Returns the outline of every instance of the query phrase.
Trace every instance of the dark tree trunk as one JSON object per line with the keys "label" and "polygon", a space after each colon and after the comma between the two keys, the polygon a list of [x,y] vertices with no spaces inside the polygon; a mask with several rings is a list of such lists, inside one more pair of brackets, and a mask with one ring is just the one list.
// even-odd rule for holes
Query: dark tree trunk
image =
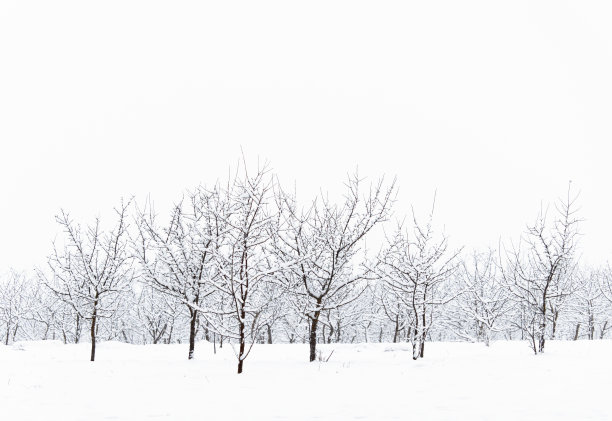
{"label": "dark tree trunk", "polygon": [[267,342],[268,344],[272,344],[273,343],[272,334],[272,330],[270,324],[267,324]]}
{"label": "dark tree trunk", "polygon": [[19,325],[20,324],[16,324],[14,328],[12,336],[13,336],[13,342],[17,341],[16,340],[16,336],[18,331]]}
{"label": "dark tree trunk", "polygon": [[540,328],[539,333],[538,350],[539,354],[544,352],[545,343],[545,339],[547,324],[547,294],[548,288],[551,282],[552,274],[550,274],[543,292],[542,306],[541,309]]}
{"label": "dark tree trunk", "polygon": [[556,311],[553,311],[552,326],[552,328],[551,339],[555,339],[557,328],[557,323],[559,315],[559,311],[558,310],[554,310]]}
{"label": "dark tree trunk", "polygon": [[395,323],[394,335],[393,339],[393,343],[397,343],[400,330],[399,329],[399,316],[396,316]]}
{"label": "dark tree trunk", "polygon": [[604,339],[605,334],[608,328],[608,321],[605,321],[601,329],[600,334],[600,338],[598,339]]}
{"label": "dark tree trunk", "polygon": [[316,357],[317,332],[320,313],[320,311],[315,311],[314,315],[311,320],[310,335],[309,339],[310,345],[310,353],[309,358],[310,362],[315,361]]}
{"label": "dark tree trunk", "polygon": [[239,346],[238,365],[238,369],[237,371],[240,375],[243,371],[243,364],[245,349],[246,338],[245,337],[245,325],[243,321],[246,316],[244,309],[241,312],[241,318],[239,322],[239,342],[240,340]]}
{"label": "dark tree trunk", "polygon": [[189,349],[188,359],[190,360],[193,359],[195,346],[195,342],[197,322],[197,316],[198,314],[196,310],[190,308],[190,314],[191,318],[190,323]]}
{"label": "dark tree trunk", "polygon": [[152,335],[153,339],[153,344],[157,344],[162,338],[167,328],[167,323],[160,329],[162,330],[157,330],[153,331]]}
{"label": "dark tree trunk", "polygon": [[91,342],[91,352],[90,361],[94,362],[95,358],[96,344],[96,336],[97,308],[97,301],[94,302],[94,307],[92,315],[91,326],[90,330]]}
{"label": "dark tree trunk", "polygon": [[76,318],[75,335],[75,343],[79,343],[81,330],[81,319],[79,314],[78,313]]}
{"label": "dark tree trunk", "polygon": [[[419,357],[422,358],[424,357],[425,342],[427,333],[426,328],[426,310],[427,309],[423,308],[422,321],[422,333],[421,331],[419,335],[420,337],[420,342]],[[424,293],[424,297],[425,299],[425,295]]]}
{"label": "dark tree trunk", "polygon": [[541,333],[539,338],[538,351],[541,353],[545,352],[544,351],[545,342],[545,338],[543,333]]}
{"label": "dark tree trunk", "polygon": [[575,332],[573,340],[576,341],[578,338],[579,336],[580,324],[579,322],[576,326]]}

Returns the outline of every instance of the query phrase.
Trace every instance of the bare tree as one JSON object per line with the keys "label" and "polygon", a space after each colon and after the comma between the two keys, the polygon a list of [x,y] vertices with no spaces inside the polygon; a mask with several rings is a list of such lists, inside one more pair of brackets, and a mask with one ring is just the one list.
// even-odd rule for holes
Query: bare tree
{"label": "bare tree", "polygon": [[569,306],[570,312],[570,320],[575,324],[574,339],[578,339],[581,335],[581,330],[587,339],[592,340],[597,337],[596,332],[598,325],[600,326],[600,337],[608,328],[607,311],[607,305],[604,294],[602,290],[600,280],[603,276],[603,271],[591,268],[581,268],[576,271],[575,275],[577,283],[576,289],[570,300]]}
{"label": "bare tree", "polygon": [[[379,284],[376,289],[376,295],[380,311],[387,321],[391,324],[392,336],[392,342],[396,343],[400,341],[406,329],[410,329],[409,316],[407,306],[403,305],[401,300],[398,300],[396,294]],[[410,332],[408,332],[408,336],[410,336]]]}
{"label": "bare tree", "polygon": [[515,300],[522,309],[522,319],[521,328],[530,340],[531,346],[535,354],[544,352],[545,342],[549,325],[551,310],[553,316],[559,305],[573,290],[572,274],[575,267],[575,257],[579,233],[578,226],[580,221],[576,216],[576,196],[572,196],[569,188],[566,199],[557,203],[556,209],[557,213],[552,223],[548,223],[546,211],[541,211],[534,224],[528,227],[526,235],[522,240],[525,244],[525,248],[518,247],[507,253],[507,262],[506,269],[502,271],[504,281]]}
{"label": "bare tree", "polygon": [[18,331],[32,309],[32,303],[30,299],[30,294],[28,281],[25,274],[11,270],[4,282],[0,282],[0,324],[4,324],[4,333],[3,337],[5,345],[15,341]]}
{"label": "bare tree", "polygon": [[219,208],[223,206],[218,188],[209,190],[201,187],[189,196],[187,203],[183,201],[174,207],[169,224],[163,228],[158,225],[156,216],[151,206],[139,213],[138,220],[139,236],[135,244],[136,253],[141,269],[141,280],[157,291],[179,300],[185,307],[189,314],[189,346],[188,359],[192,359],[194,355],[196,337],[200,315],[208,310],[205,299],[214,293],[213,282],[219,274],[214,258],[221,233]]}
{"label": "bare tree", "polygon": [[36,327],[37,337],[43,340],[57,340],[61,339],[65,344],[69,343],[79,343],[82,332],[84,320],[72,306],[61,300],[52,291],[45,287],[35,283],[33,287],[34,289],[32,296],[32,305],[28,313],[28,317]]}
{"label": "bare tree", "polygon": [[[597,278],[600,290],[602,294],[600,298],[604,301],[604,306],[597,306],[595,307],[599,317],[603,319],[600,327],[599,338],[603,339],[608,331],[612,331],[612,269],[609,264],[608,264],[597,271]],[[594,291],[592,295],[596,295]]]}
{"label": "bare tree", "polygon": [[283,280],[293,292],[293,308],[307,317],[309,324],[310,361],[315,361],[316,355],[317,336],[322,313],[335,310],[356,300],[365,290],[365,282],[371,273],[370,269],[357,263],[357,256],[363,252],[362,245],[367,234],[380,223],[387,220],[390,214],[396,182],[386,185],[383,178],[373,185],[362,195],[361,189],[363,182],[357,175],[350,176],[346,184],[347,190],[342,204],[338,205],[330,201],[328,197],[322,194],[305,210],[299,212],[295,197],[284,192],[279,192],[278,199],[280,210],[280,227],[276,250],[278,259],[287,262],[295,261],[299,263],[291,266],[291,270]]}
{"label": "bare tree", "polygon": [[482,253],[474,252],[469,260],[463,262],[457,274],[455,287],[457,298],[449,303],[447,311],[448,325],[456,335],[464,339],[483,342],[489,347],[493,334],[506,331],[508,327],[508,317],[512,309],[513,302],[509,299],[507,290],[503,285],[501,277],[498,272],[498,263],[496,259],[496,254],[492,249]]}
{"label": "bare tree", "polygon": [[275,282],[274,275],[293,263],[289,262],[278,265],[271,258],[272,223],[274,215],[270,207],[273,180],[269,175],[265,166],[258,169],[254,175],[249,175],[246,165],[241,174],[237,175],[227,189],[227,194],[231,211],[220,217],[226,229],[223,241],[215,250],[217,269],[220,275],[214,286],[222,296],[227,298],[215,317],[210,317],[209,321],[215,332],[238,341],[238,349],[236,353],[238,364],[237,372],[242,374],[244,361],[248,356],[263,327],[270,325],[276,317],[273,304],[282,293],[282,288],[271,288],[270,284]]}
{"label": "bare tree", "polygon": [[393,294],[396,301],[407,309],[410,334],[410,339],[412,343],[414,360],[424,357],[425,341],[433,322],[434,311],[436,307],[447,302],[449,298],[441,295],[440,285],[448,280],[453,274],[457,267],[456,257],[460,251],[449,251],[446,235],[438,239],[434,235],[432,224],[433,208],[426,226],[421,226],[413,215],[414,226],[412,235],[401,226],[397,230],[394,236],[388,240],[388,246],[381,252],[376,269],[389,294]]}
{"label": "bare tree", "polygon": [[53,291],[57,297],[73,308],[80,318],[87,320],[90,324],[91,352],[90,360],[95,361],[97,327],[100,319],[111,317],[115,314],[122,294],[129,286],[133,278],[132,257],[127,248],[127,210],[130,204],[122,201],[121,206],[115,210],[117,215],[116,227],[106,232],[100,228],[100,219],[96,218],[95,223],[84,230],[70,218],[69,214],[63,211],[55,218],[63,229],[66,242],[61,250],[54,245],[54,253],[47,259],[52,277],[48,277],[42,270],[38,272],[41,279],[47,287]]}
{"label": "bare tree", "polygon": [[172,337],[176,321],[179,317],[179,307],[183,305],[175,296],[167,294],[161,294],[155,289],[148,286],[144,286],[139,293],[136,305],[136,315],[143,338],[142,342],[155,344],[160,343],[171,343]]}

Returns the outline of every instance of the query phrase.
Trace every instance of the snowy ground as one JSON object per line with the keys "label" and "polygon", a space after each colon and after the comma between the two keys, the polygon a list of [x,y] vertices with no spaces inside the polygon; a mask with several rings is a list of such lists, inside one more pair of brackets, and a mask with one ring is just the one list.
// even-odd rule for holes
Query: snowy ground
{"label": "snowy ground", "polygon": [[49,342],[21,342],[7,347],[0,344],[0,419],[5,420],[131,420],[413,420],[612,420],[612,406],[609,401],[612,369],[612,342],[548,342],[546,355],[533,356],[525,343],[494,343],[490,350],[479,344],[457,343],[427,343],[425,359],[415,362],[410,359],[410,348],[405,344],[330,345],[323,347],[325,356],[334,350],[329,362],[306,363],[307,349],[305,345],[261,345],[256,347],[245,363],[245,374],[236,376],[232,351],[227,347],[214,356],[208,343],[197,344],[195,361],[186,361],[186,345],[136,346],[113,342],[100,344],[96,363],[88,362],[88,344],[68,345]]}

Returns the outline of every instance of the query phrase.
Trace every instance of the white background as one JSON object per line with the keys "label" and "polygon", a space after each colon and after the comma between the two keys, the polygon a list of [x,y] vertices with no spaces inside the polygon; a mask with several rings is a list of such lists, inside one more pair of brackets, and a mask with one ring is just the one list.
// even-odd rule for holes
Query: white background
{"label": "white background", "polygon": [[85,1],[1,0],[0,5],[0,273],[12,266],[22,270],[43,263],[58,229],[52,217],[63,207],[83,222],[108,213],[122,196],[152,197],[161,208],[180,198],[183,189],[222,178],[240,157],[242,147],[249,162],[267,159],[285,184],[296,184],[302,199],[320,190],[338,191],[346,174],[358,167],[363,176],[397,175],[400,188],[397,215],[428,209],[437,188],[437,218],[454,243],[479,248],[520,234],[543,205],[566,193],[569,179],[581,193],[582,247],[586,260],[597,264],[612,256],[609,148],[612,132],[612,8],[607,1],[318,1]]}

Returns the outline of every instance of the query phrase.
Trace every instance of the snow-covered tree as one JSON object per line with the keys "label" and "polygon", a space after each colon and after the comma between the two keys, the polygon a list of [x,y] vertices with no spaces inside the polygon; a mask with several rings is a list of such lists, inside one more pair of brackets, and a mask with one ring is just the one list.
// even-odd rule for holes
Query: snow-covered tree
{"label": "snow-covered tree", "polygon": [[387,186],[383,179],[362,192],[363,182],[356,174],[348,179],[343,203],[335,204],[323,193],[306,210],[299,210],[295,196],[280,191],[278,197],[280,212],[279,234],[276,244],[276,256],[281,261],[298,263],[291,266],[291,270],[283,280],[292,292],[294,310],[306,316],[309,323],[310,362],[316,359],[317,336],[322,313],[338,309],[357,299],[363,292],[366,286],[365,282],[371,273],[370,269],[360,264],[359,257],[363,258],[363,246],[365,237],[375,226],[387,220],[390,214],[395,190],[395,182]]}
{"label": "snow-covered tree", "polygon": [[575,271],[575,276],[577,284],[576,289],[569,300],[569,319],[575,327],[573,331],[574,339],[578,339],[582,336],[590,340],[595,339],[598,335],[603,336],[608,329],[609,324],[607,310],[608,305],[601,287],[601,283],[600,279],[603,275],[603,271],[592,268],[580,268]]}
{"label": "snow-covered tree", "polygon": [[135,320],[143,343],[172,343],[175,326],[180,318],[181,308],[184,304],[173,295],[159,293],[157,290],[145,284],[139,292],[137,300],[135,304]]}
{"label": "snow-covered tree", "polygon": [[141,281],[157,291],[181,302],[189,315],[189,344],[188,359],[193,359],[200,314],[209,311],[205,299],[215,292],[213,285],[219,274],[215,259],[220,237],[224,229],[220,224],[223,217],[223,208],[227,203],[222,201],[219,188],[207,189],[201,187],[189,195],[189,200],[181,202],[173,208],[169,223],[165,226],[160,226],[151,205],[138,214],[139,235],[135,243],[136,256],[140,264]]}
{"label": "snow-covered tree", "polygon": [[509,298],[507,289],[503,285],[498,269],[496,254],[492,249],[482,253],[475,252],[461,264],[455,278],[454,286],[457,297],[448,304],[446,309],[447,317],[447,324],[455,335],[467,340],[483,342],[488,346],[494,334],[504,332],[508,329],[508,319],[513,303]]}
{"label": "snow-covered tree", "polygon": [[0,281],[0,326],[3,326],[3,342],[7,345],[12,341],[14,342],[17,336],[19,330],[28,317],[28,313],[32,310],[31,289],[25,274],[14,271],[10,271],[6,279]]}
{"label": "snow-covered tree", "polygon": [[[388,240],[388,245],[380,254],[376,269],[387,293],[394,297],[388,303],[395,303],[406,309],[407,323],[409,334],[413,349],[413,360],[424,357],[425,341],[434,321],[434,311],[441,305],[447,302],[451,297],[443,295],[444,290],[440,287],[456,272],[458,252],[449,250],[447,238],[443,236],[436,238],[432,225],[433,209],[427,223],[423,226],[413,217],[414,225],[412,234],[402,226],[399,227],[393,237]],[[389,304],[389,310],[394,311],[394,304]]]}
{"label": "snow-covered tree", "polygon": [[63,229],[65,243],[61,249],[54,244],[54,252],[48,259],[50,275],[41,270],[37,271],[41,280],[58,298],[71,307],[79,317],[89,322],[91,343],[91,361],[95,360],[97,330],[100,319],[113,317],[118,309],[123,293],[128,290],[134,275],[131,255],[128,249],[127,227],[127,212],[130,202],[122,202],[121,206],[115,210],[117,218],[115,227],[107,231],[101,229],[99,217],[93,224],[83,229],[70,218],[69,214],[63,211],[55,218]]}
{"label": "snow-covered tree", "polygon": [[284,262],[279,265],[272,259],[271,246],[274,233],[273,190],[273,180],[265,167],[259,169],[251,176],[245,166],[228,186],[226,193],[231,210],[219,218],[225,228],[223,239],[214,250],[216,266],[219,276],[214,283],[216,289],[222,297],[226,297],[221,308],[209,318],[213,329],[220,334],[237,341],[238,347],[236,354],[238,362],[237,372],[242,374],[244,362],[263,328],[270,325],[278,316],[274,304],[283,292],[282,288],[275,288],[276,275],[293,262]]}
{"label": "snow-covered tree", "polygon": [[569,188],[567,198],[557,203],[555,219],[549,224],[546,211],[541,211],[534,224],[529,226],[521,244],[507,253],[507,264],[502,272],[506,286],[521,310],[520,327],[529,340],[535,354],[544,352],[545,342],[551,321],[556,321],[560,308],[575,288],[572,276],[576,264],[575,257],[579,234],[578,227],[580,221],[576,215],[576,197],[571,196]]}

